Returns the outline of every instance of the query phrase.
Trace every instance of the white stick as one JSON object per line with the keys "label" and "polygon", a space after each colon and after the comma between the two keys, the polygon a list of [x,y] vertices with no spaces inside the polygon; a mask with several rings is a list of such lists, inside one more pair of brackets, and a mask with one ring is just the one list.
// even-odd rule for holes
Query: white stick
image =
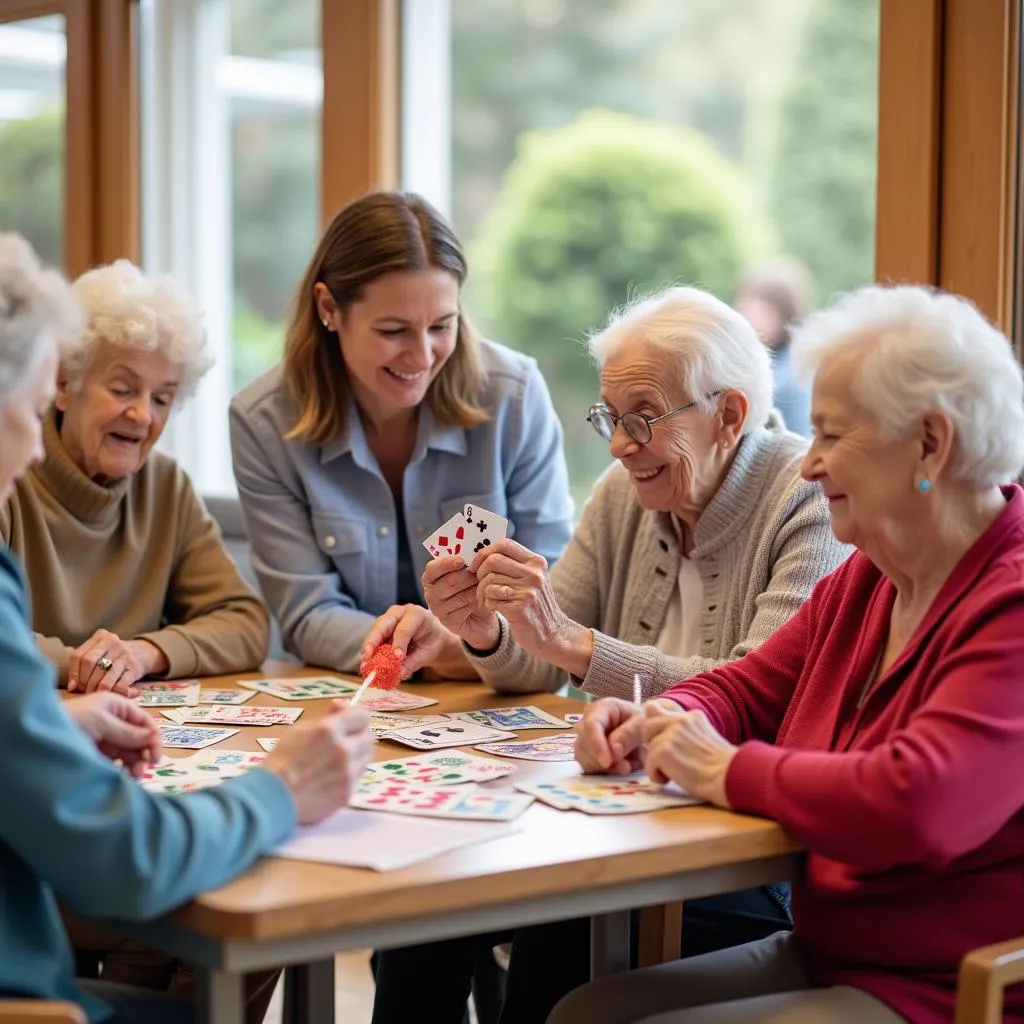
{"label": "white stick", "polygon": [[640,706],[642,702],[642,690],[641,677],[639,673],[635,673],[633,683],[633,701],[635,705]]}
{"label": "white stick", "polygon": [[350,701],[350,706],[356,706],[366,690],[372,683],[376,675],[376,670],[373,670],[364,680],[362,684]]}

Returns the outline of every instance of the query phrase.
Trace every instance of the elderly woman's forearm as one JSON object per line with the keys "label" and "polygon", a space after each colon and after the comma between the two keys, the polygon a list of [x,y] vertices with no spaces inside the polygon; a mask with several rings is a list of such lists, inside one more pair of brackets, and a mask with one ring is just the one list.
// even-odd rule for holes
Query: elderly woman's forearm
{"label": "elderly woman's forearm", "polygon": [[589,672],[594,650],[594,635],[592,630],[570,620],[552,639],[540,654],[547,660],[576,678],[584,678]]}

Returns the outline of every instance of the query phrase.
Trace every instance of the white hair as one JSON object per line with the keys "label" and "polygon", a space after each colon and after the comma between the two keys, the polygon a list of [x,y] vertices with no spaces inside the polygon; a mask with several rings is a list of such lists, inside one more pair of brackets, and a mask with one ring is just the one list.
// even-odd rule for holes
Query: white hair
{"label": "white hair", "polygon": [[189,293],[170,275],[147,275],[126,259],[85,272],[72,286],[87,315],[82,345],[61,349],[62,367],[72,388],[79,386],[100,341],[150,351],[158,350],[182,370],[177,395],[180,400],[194,393],[201,379],[214,363],[206,349],[207,339],[200,311]]}
{"label": "white hair", "polygon": [[915,420],[931,409],[948,414],[956,431],[949,467],[952,477],[983,488],[1015,479],[1024,467],[1024,377],[1007,338],[966,299],[926,287],[903,285],[894,287],[868,286],[840,297],[831,307],[813,315],[794,331],[790,353],[795,370],[808,380],[833,356],[860,345],[863,356],[849,383],[856,400],[874,415],[885,437],[899,438]]}
{"label": "white hair", "polygon": [[745,435],[761,429],[767,421],[772,405],[773,383],[770,356],[745,318],[721,300],[698,288],[677,286],[638,300],[614,312],[603,329],[589,338],[589,348],[599,367],[628,347],[651,349],[666,359],[668,372],[676,374],[685,395],[705,412],[714,408],[714,393],[725,390],[739,390],[746,396],[749,407],[743,430]]}
{"label": "white hair", "polygon": [[31,245],[18,234],[0,232],[0,402],[6,401],[17,391],[40,364],[47,352],[46,335],[50,336],[59,344],[73,345],[81,331],[82,315],[65,278],[56,270],[44,268]]}

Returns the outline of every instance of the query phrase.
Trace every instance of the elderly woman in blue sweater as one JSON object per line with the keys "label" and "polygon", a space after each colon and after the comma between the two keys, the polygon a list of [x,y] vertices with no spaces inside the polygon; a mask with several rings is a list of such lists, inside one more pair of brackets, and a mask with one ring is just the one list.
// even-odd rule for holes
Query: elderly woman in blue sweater
{"label": "elderly woman in blue sweater", "polygon": [[[54,668],[38,651],[28,618],[28,603],[21,569],[6,547],[0,546],[0,765],[5,784],[0,810],[0,999],[59,999],[79,1003],[92,1024],[183,1024],[194,1017],[190,1006],[160,993],[95,981],[75,983],[71,950],[61,924],[57,898],[82,915],[142,920],[160,915],[200,893],[228,881],[285,838],[298,823],[319,821],[346,803],[373,747],[366,716],[360,709],[338,709],[314,724],[296,727],[261,767],[220,787],[178,797],[154,796],[131,778],[161,753],[158,728],[150,714],[122,696],[106,690],[60,702]],[[0,504],[8,498],[17,479],[43,455],[41,424],[54,396],[58,362],[55,335],[77,328],[77,309],[61,276],[41,268],[32,248],[17,235],[0,234]],[[68,857],[70,848],[89,849],[89,857]]]}

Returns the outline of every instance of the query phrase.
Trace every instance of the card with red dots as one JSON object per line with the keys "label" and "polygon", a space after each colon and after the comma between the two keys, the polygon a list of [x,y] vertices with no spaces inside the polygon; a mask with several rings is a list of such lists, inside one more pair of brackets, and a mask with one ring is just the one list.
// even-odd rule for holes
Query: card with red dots
{"label": "card with red dots", "polygon": [[415,710],[437,704],[437,700],[429,697],[395,690],[390,691],[380,690],[371,685],[365,692],[359,702],[359,706],[369,710],[382,712]]}
{"label": "card with red dots", "polygon": [[533,800],[533,795],[506,791],[491,791],[480,789],[473,784],[457,786],[424,785],[400,780],[383,780],[363,778],[348,805],[353,808],[419,816],[494,821],[510,821],[524,811]]}
{"label": "card with red dots", "polygon": [[367,772],[379,780],[404,781],[424,785],[454,785],[467,782],[483,782],[516,772],[515,766],[506,763],[479,757],[462,751],[442,751],[372,763],[367,768]]}
{"label": "card with red dots", "polygon": [[461,555],[469,565],[480,551],[485,550],[508,533],[508,520],[498,514],[468,502],[463,511],[453,516],[423,543],[433,558],[451,555]]}

